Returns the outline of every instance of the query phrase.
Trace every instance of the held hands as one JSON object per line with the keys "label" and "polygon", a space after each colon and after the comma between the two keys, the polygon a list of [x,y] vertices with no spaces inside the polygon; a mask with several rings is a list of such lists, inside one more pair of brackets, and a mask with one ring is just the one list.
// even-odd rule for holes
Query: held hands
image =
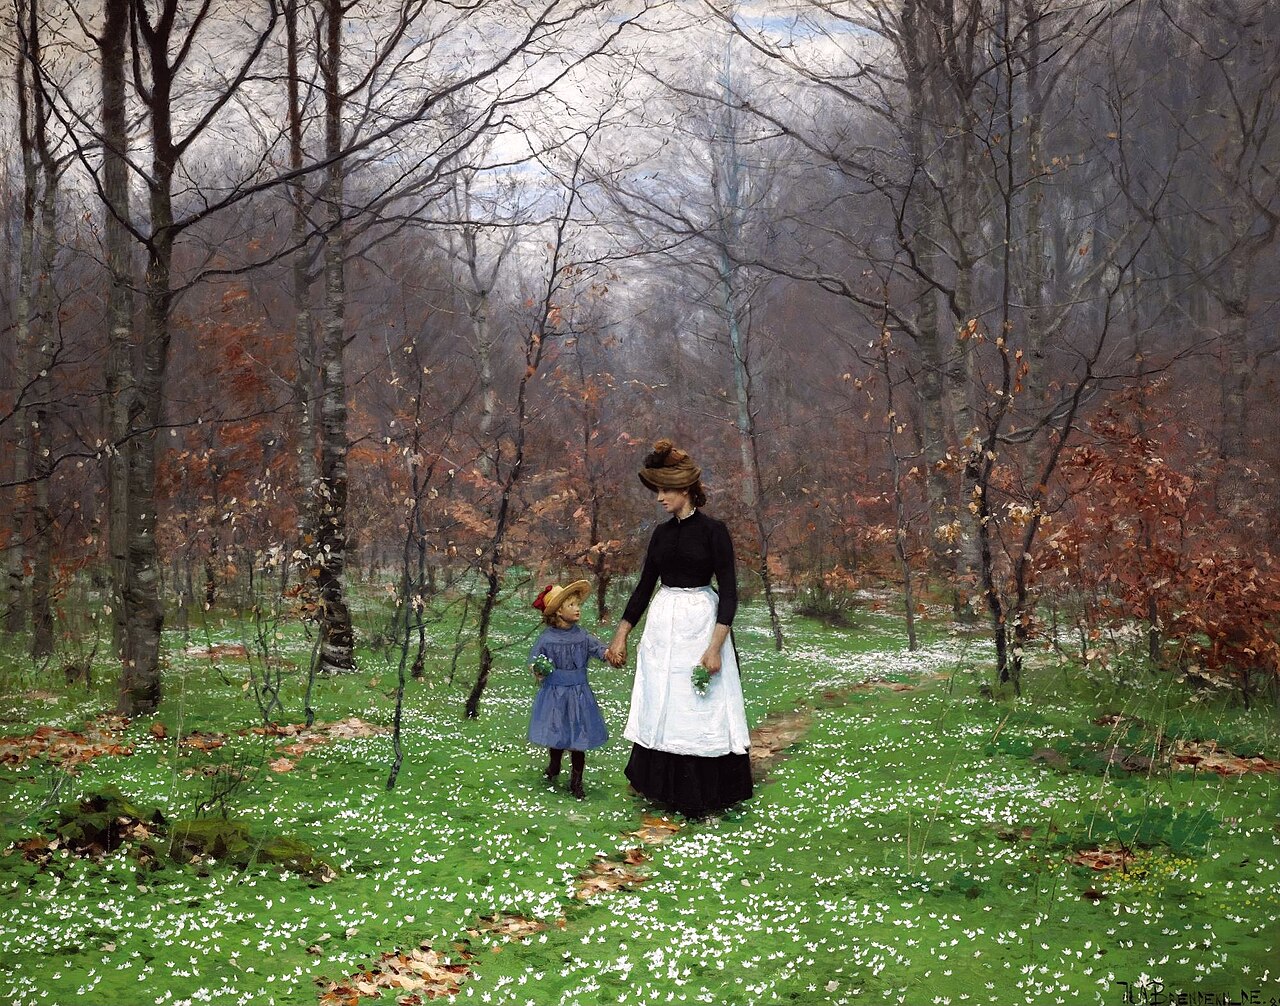
{"label": "held hands", "polygon": [[619,668],[625,665],[627,658],[627,640],[629,628],[625,623],[617,629],[605,654],[605,658],[614,668]]}

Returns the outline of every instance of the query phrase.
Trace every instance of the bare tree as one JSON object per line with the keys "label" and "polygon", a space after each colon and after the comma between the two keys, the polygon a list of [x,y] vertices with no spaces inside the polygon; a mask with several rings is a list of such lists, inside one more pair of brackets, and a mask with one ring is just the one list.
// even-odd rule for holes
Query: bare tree
{"label": "bare tree", "polygon": [[291,292],[293,304],[295,370],[293,392],[297,429],[295,450],[298,468],[299,547],[305,551],[315,544],[318,529],[314,503],[318,483],[315,430],[315,375],[317,370],[311,301],[312,276],[309,213],[312,201],[305,183],[306,152],[304,138],[306,112],[303,93],[300,17],[303,12],[303,0],[285,0],[283,11],[286,34],[286,89],[287,93],[289,168],[291,176],[288,189],[292,212],[291,243],[294,249],[291,258]]}
{"label": "bare tree", "polygon": [[510,427],[494,455],[498,497],[493,519],[493,532],[484,554],[482,571],[486,586],[478,617],[479,671],[464,706],[467,718],[478,717],[480,700],[487,686],[493,657],[489,642],[490,624],[499,599],[505,562],[504,551],[508,532],[518,516],[516,489],[525,474],[526,450],[533,407],[531,397],[538,372],[552,341],[562,335],[560,330],[564,307],[561,303],[570,269],[571,237],[581,193],[583,162],[593,134],[589,131],[580,139],[581,149],[574,153],[569,177],[564,184],[563,201],[547,235],[544,271],[539,294],[528,297],[534,312],[522,341],[523,367],[517,382]]}
{"label": "bare tree", "polygon": [[462,299],[467,317],[470,347],[476,359],[479,373],[481,410],[477,434],[482,474],[490,475],[494,471],[493,434],[498,409],[497,392],[494,370],[494,355],[502,333],[494,330],[492,311],[496,288],[519,235],[519,207],[513,204],[514,192],[510,183],[500,185],[497,195],[482,200],[476,189],[480,165],[473,163],[458,171],[450,181],[446,205],[456,223],[444,231],[445,247],[454,266],[456,288]]}
{"label": "bare tree", "polygon": [[[45,65],[42,31],[47,15],[37,0],[16,0],[14,7],[17,42],[16,72],[19,142],[23,172],[23,190],[15,345],[17,442],[14,457],[15,506],[9,544],[7,630],[20,631],[30,613],[32,655],[41,659],[53,651],[52,586],[53,523],[50,505],[50,480],[54,453],[49,420],[53,404],[53,371],[57,363],[58,322],[55,311],[55,265],[58,248],[58,210],[61,178],[67,159],[56,152],[50,126],[51,113],[44,83]],[[30,595],[25,590],[30,569]]]}
{"label": "bare tree", "polygon": [[175,124],[175,85],[192,56],[198,34],[209,27],[211,3],[207,1],[180,27],[179,14],[188,14],[179,0],[163,0],[154,18],[140,5],[130,5],[130,29],[134,42],[134,89],[146,108],[151,158],[145,177],[148,199],[147,230],[141,234],[148,259],[142,285],[143,299],[136,377],[129,407],[128,496],[128,556],[124,584],[125,626],[124,665],[120,687],[120,709],[131,716],[155,711],[161,696],[160,653],[164,608],[160,585],[161,571],[155,536],[158,501],[155,496],[157,456],[162,429],[174,299],[173,258],[177,237],[192,221],[174,214],[174,185],[182,160],[251,73],[278,18],[273,0],[263,6],[264,23],[252,32],[246,55],[221,89],[183,134]]}
{"label": "bare tree", "polygon": [[[664,139],[651,154],[637,153],[627,145],[596,168],[618,213],[633,229],[636,247],[620,254],[648,256],[677,275],[684,300],[698,312],[715,319],[709,326],[720,372],[726,379],[738,465],[741,507],[750,521],[756,543],[754,567],[764,589],[775,645],[781,651],[784,641],[772,564],[775,525],[763,458],[767,454],[758,371],[765,365],[757,319],[773,275],[756,264],[768,253],[775,186],[785,149],[769,149],[768,138],[743,111],[746,74],[740,79],[734,63],[735,33],[730,29],[718,34],[688,34],[688,46],[704,45],[721,51],[712,80],[701,79],[707,65],[698,60],[695,70],[658,64],[648,72],[659,84],[639,115],[644,131],[662,132]],[[735,5],[727,4],[723,16],[732,25]],[[669,148],[665,139],[673,133],[683,141]]]}
{"label": "bare tree", "polygon": [[[1177,55],[1170,64],[1192,79],[1185,84],[1196,104],[1168,111],[1188,168],[1172,188],[1169,210],[1161,220],[1166,244],[1217,306],[1215,340],[1220,348],[1220,457],[1236,465],[1247,464],[1253,453],[1247,441],[1249,389],[1262,355],[1276,352],[1276,343],[1259,337],[1255,320],[1260,312],[1258,281],[1280,233],[1280,176],[1274,168],[1280,155],[1280,68],[1270,48],[1280,28],[1280,13],[1274,5],[1253,0],[1229,0],[1223,3],[1158,4],[1163,31],[1158,36]],[[1243,487],[1233,475],[1227,503],[1238,508]]]}
{"label": "bare tree", "polygon": [[99,53],[101,105],[101,196],[104,208],[103,230],[104,256],[108,275],[106,311],[108,334],[104,403],[106,439],[105,455],[108,486],[107,544],[111,565],[113,642],[116,654],[123,655],[125,642],[125,607],[123,593],[128,571],[129,404],[133,395],[132,353],[135,305],[130,183],[130,143],[126,97],[126,69],[130,0],[104,0],[102,31],[95,39]]}

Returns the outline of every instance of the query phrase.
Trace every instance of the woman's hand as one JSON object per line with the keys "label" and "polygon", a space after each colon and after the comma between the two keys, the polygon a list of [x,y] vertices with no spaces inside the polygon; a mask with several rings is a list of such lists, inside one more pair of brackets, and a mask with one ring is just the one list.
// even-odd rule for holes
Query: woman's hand
{"label": "woman's hand", "polygon": [[626,649],[625,642],[620,650],[616,649],[611,645],[605,652],[605,659],[612,667],[619,668],[625,665],[626,659]]}
{"label": "woman's hand", "polygon": [[701,659],[700,663],[712,675],[719,673],[722,665],[720,648],[711,648],[706,651]]}

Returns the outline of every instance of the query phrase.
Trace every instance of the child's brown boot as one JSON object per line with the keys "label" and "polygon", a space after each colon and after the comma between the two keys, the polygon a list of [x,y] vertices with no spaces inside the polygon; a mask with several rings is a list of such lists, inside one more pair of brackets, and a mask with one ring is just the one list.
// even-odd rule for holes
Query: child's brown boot
{"label": "child's brown boot", "polygon": [[585,763],[585,752],[573,751],[571,757],[570,793],[576,798],[580,800],[585,798],[583,783],[583,775]]}

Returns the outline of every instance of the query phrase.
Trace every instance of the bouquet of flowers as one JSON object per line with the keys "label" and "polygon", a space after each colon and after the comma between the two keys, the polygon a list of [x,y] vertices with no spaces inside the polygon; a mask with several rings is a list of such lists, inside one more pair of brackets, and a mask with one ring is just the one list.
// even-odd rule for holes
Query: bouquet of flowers
{"label": "bouquet of flowers", "polygon": [[536,677],[541,680],[552,674],[554,670],[554,666],[550,658],[543,654],[541,654],[534,659],[531,666]]}
{"label": "bouquet of flowers", "polygon": [[701,695],[705,695],[711,682],[711,675],[705,666],[700,663],[692,668],[691,677],[692,686],[696,694]]}

